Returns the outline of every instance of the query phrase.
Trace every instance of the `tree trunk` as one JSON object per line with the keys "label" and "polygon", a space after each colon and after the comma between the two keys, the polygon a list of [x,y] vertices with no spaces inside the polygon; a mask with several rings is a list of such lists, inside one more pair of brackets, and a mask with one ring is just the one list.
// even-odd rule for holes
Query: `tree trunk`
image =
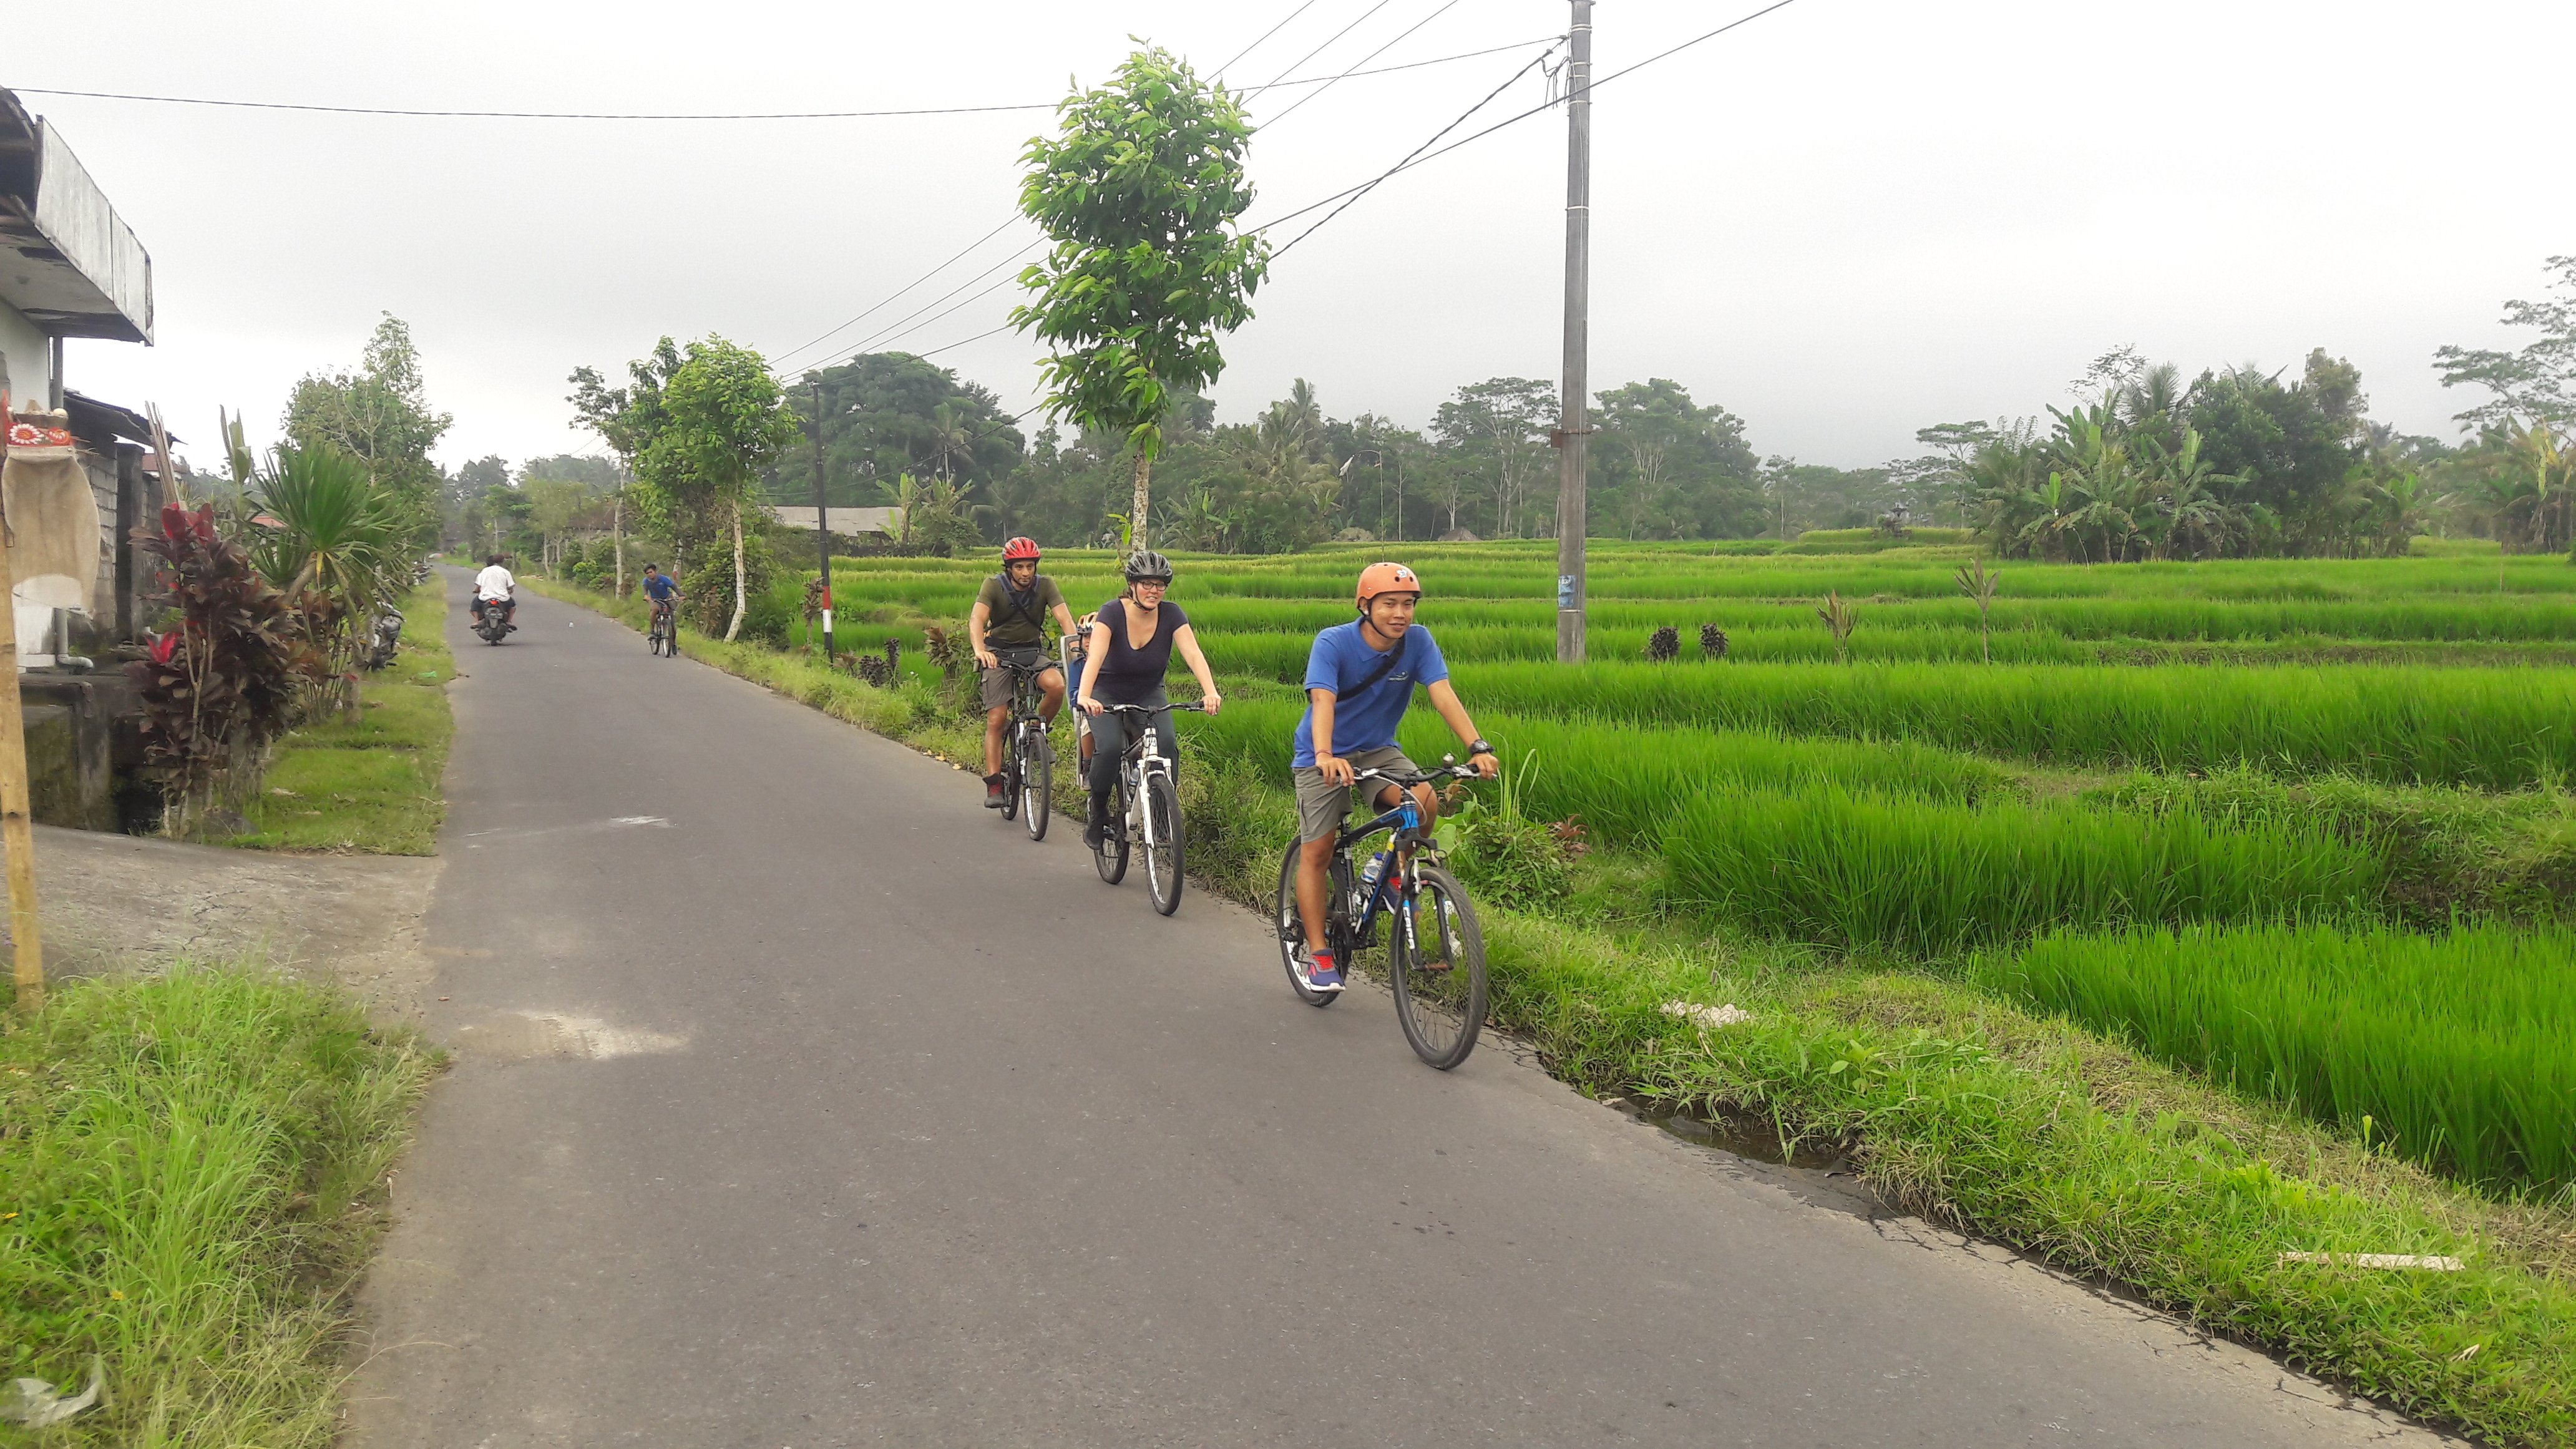
{"label": "tree trunk", "polygon": [[1143,551],[1149,546],[1147,524],[1150,499],[1151,458],[1141,446],[1137,453],[1134,474],[1133,496],[1130,519],[1131,553]]}
{"label": "tree trunk", "polygon": [[615,577],[613,597],[621,600],[625,597],[622,522],[622,488],[613,499],[612,531],[615,569]]}
{"label": "tree trunk", "polygon": [[733,606],[731,618],[724,637],[727,643],[735,641],[746,613],[745,580],[745,557],[740,498],[733,501],[731,521],[733,552]]}

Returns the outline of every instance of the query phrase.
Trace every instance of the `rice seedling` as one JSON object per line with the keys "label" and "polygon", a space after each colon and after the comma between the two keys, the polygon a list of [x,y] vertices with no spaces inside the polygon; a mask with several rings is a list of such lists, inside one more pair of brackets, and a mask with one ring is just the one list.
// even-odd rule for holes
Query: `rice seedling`
{"label": "rice seedling", "polygon": [[1858,737],[1901,738],[1993,755],[2063,763],[2120,765],[2176,772],[2250,763],[2295,773],[2338,771],[2389,781],[2512,789],[2576,774],[2576,676],[2541,670],[2390,667],[2375,669],[2001,666],[1973,671],[1908,663],[1861,670],[1747,663],[1724,671],[1656,669],[1642,664],[1598,663],[1579,668],[1491,662],[1462,673],[1462,687],[1481,707],[1518,713]]}
{"label": "rice seedling", "polygon": [[2375,856],[2324,831],[2282,823],[2219,823],[2185,810],[2141,818],[2070,806],[1991,803],[1974,807],[1860,793],[1826,782],[1783,788],[1714,787],[1681,810],[1665,838],[1664,853],[1673,895],[1723,917],[1794,938],[1841,946],[1879,946],[1932,957],[2049,930],[2131,923],[2236,922],[2299,916],[2359,916],[2375,911],[2385,868]]}
{"label": "rice seedling", "polygon": [[2138,930],[2114,935],[2051,935],[2013,954],[1982,958],[1974,975],[1990,986],[2127,1039],[2150,1056],[2202,1070],[2242,1091],[2284,1101],[2465,1180],[2494,1186],[2554,1189],[2576,1184],[2576,936],[2472,923],[2428,936],[2382,926],[2346,929],[2310,924]]}

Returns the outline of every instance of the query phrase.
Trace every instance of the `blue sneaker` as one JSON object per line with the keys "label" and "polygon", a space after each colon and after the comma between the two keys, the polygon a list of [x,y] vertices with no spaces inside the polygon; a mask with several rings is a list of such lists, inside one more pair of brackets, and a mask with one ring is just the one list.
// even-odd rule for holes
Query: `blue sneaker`
{"label": "blue sneaker", "polygon": [[1301,981],[1309,991],[1321,993],[1338,993],[1344,989],[1343,975],[1331,954],[1302,950],[1299,959],[1299,975]]}

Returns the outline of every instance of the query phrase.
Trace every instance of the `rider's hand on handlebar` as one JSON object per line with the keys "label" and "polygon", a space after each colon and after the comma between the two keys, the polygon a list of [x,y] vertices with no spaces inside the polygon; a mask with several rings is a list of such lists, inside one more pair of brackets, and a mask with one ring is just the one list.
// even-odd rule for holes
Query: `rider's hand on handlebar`
{"label": "rider's hand on handlebar", "polygon": [[1355,771],[1351,763],[1342,757],[1318,754],[1316,764],[1327,786],[1348,786],[1354,783]]}
{"label": "rider's hand on handlebar", "polygon": [[1100,701],[1087,694],[1077,697],[1077,707],[1089,714],[1096,716],[1106,713],[1106,706]]}
{"label": "rider's hand on handlebar", "polygon": [[1205,714],[1212,717],[1217,715],[1221,702],[1221,696],[1210,692],[1202,698],[1201,708]]}
{"label": "rider's hand on handlebar", "polygon": [[1492,753],[1472,755],[1470,762],[1481,778],[1490,780],[1498,777],[1499,769],[1499,761]]}
{"label": "rider's hand on handlebar", "polygon": [[988,669],[998,667],[997,657],[991,649],[979,647],[973,651],[979,666]]}

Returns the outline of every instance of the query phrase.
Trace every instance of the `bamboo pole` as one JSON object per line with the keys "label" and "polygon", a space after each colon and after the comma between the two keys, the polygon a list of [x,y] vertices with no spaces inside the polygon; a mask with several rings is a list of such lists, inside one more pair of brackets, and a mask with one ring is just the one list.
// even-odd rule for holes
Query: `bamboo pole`
{"label": "bamboo pole", "polygon": [[[0,494],[0,850],[5,850],[14,958],[13,971],[16,1007],[31,1016],[44,1007],[45,983],[34,874],[30,795],[16,645],[14,595],[14,562],[7,549],[14,541],[14,531],[8,526],[5,494]],[[11,416],[7,395],[0,392],[0,426]],[[5,469],[6,446],[0,446],[0,469]]]}

